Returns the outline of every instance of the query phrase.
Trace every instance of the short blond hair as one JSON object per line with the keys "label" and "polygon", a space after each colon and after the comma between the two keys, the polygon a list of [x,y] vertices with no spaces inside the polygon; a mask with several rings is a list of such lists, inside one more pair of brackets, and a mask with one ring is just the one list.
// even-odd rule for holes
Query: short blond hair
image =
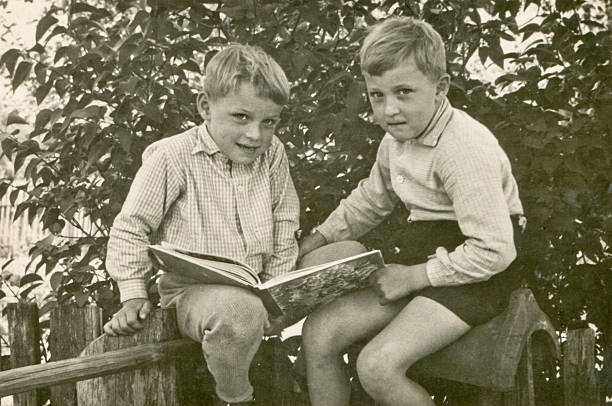
{"label": "short blond hair", "polygon": [[391,17],[372,26],[365,38],[360,51],[360,62],[362,71],[373,76],[379,76],[388,70],[395,68],[404,60],[412,55],[418,68],[429,78],[436,81],[446,73],[446,58],[444,44],[441,37],[429,23],[409,17]]}
{"label": "short blond hair", "polygon": [[259,47],[239,44],[232,44],[215,54],[208,63],[205,70],[204,86],[204,92],[209,100],[212,101],[236,92],[241,84],[246,82],[252,84],[256,91],[257,96],[267,98],[280,105],[284,105],[288,103],[290,95],[290,86],[284,71],[276,61]]}

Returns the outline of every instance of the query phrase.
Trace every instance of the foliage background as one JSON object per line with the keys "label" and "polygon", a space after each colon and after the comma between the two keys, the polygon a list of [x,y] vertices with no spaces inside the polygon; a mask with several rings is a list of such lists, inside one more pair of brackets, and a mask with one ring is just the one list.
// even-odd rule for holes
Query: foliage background
{"label": "foliage background", "polygon": [[[20,195],[26,199],[16,207],[16,216],[40,217],[49,236],[31,248],[31,274],[49,274],[55,299],[83,304],[93,300],[110,311],[117,305],[117,290],[104,268],[107,233],[125,197],[146,145],[200,123],[195,107],[198,77],[212,52],[229,41],[255,43],[270,53],[284,68],[293,86],[291,103],[284,112],[278,136],[285,142],[302,206],[302,229],[306,232],[324,219],[370,170],[382,132],[370,122],[356,55],[366,25],[390,15],[412,15],[429,21],[447,41],[448,71],[452,74],[451,102],[488,126],[496,135],[511,159],[529,222],[524,264],[525,281],[560,332],[580,320],[596,328],[602,393],[609,393],[612,323],[610,247],[611,203],[609,121],[611,116],[609,2],[573,0],[432,0],[415,2],[356,0],[307,1],[239,0],[215,1],[124,0],[116,2],[97,1],[82,2],[70,1],[53,3],[36,27],[36,45],[28,49],[13,48],[1,55],[0,66],[10,77],[13,89],[29,86],[40,106],[32,120],[33,131],[25,138],[2,134],[2,152],[27,181],[21,183],[8,176],[0,181],[0,196],[8,194],[14,203]],[[366,244],[383,249],[387,263],[402,259],[396,243],[401,240],[407,212],[400,207],[386,222],[362,239]],[[67,224],[81,230],[83,236],[69,237],[62,233]],[[40,277],[32,276],[25,283],[39,284]],[[19,122],[19,116],[10,116],[8,124]]]}

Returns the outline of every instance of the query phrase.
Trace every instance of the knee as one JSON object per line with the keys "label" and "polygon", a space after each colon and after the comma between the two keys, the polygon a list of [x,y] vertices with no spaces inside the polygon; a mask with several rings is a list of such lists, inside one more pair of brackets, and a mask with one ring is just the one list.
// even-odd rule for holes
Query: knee
{"label": "knee", "polygon": [[312,251],[305,255],[299,262],[297,266],[299,269],[321,264],[364,253],[368,251],[361,243],[351,240],[343,241],[336,242],[323,246]]}
{"label": "knee", "polygon": [[251,294],[238,297],[224,297],[218,304],[215,320],[213,322],[210,330],[222,334],[227,341],[234,342],[251,341],[254,339],[260,339],[263,335],[264,326],[267,319],[267,312],[261,301],[257,296]]}
{"label": "knee", "polygon": [[398,375],[404,375],[408,368],[398,363],[396,354],[390,349],[383,347],[378,347],[368,344],[363,348],[358,357],[356,363],[356,370],[361,384],[367,393],[375,399],[380,399],[380,395],[382,395],[388,391],[386,387],[390,382],[395,382]]}
{"label": "knee", "polygon": [[330,323],[324,315],[317,313],[312,313],[305,321],[302,328],[302,337],[303,347],[306,357],[326,356],[339,354],[343,349],[338,347],[337,332],[333,323]]}

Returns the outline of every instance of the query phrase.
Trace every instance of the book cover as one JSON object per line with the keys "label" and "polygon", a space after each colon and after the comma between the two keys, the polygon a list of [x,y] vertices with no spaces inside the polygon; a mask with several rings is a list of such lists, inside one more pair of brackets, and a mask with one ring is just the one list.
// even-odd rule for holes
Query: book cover
{"label": "book cover", "polygon": [[247,265],[232,259],[213,255],[192,252],[166,244],[149,246],[149,248],[161,269],[167,272],[174,272],[193,279],[195,283],[224,284],[252,289],[259,295],[268,311],[274,316],[282,315],[288,324],[298,321],[321,305],[329,302],[344,293],[369,286],[368,278],[371,273],[385,265],[379,249],[350,257],[294,271],[262,283],[255,271]]}

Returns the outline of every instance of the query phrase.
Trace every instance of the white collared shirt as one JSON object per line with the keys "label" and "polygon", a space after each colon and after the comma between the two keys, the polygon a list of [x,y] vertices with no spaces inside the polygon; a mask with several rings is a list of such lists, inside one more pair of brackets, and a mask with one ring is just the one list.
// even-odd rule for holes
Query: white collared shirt
{"label": "white collared shirt", "polygon": [[449,253],[443,246],[431,253],[427,265],[427,274],[433,286],[455,285],[485,280],[506,268],[516,256],[510,216],[523,213],[516,182],[512,174],[510,162],[494,136],[488,129],[464,112],[453,108],[445,99],[422,135],[415,140],[400,142],[387,133],[380,144],[376,160],[369,177],[361,181],[358,186],[317,229],[329,242],[359,238],[380,223],[390,214],[400,200],[410,212],[409,221],[456,220],[467,240]]}

